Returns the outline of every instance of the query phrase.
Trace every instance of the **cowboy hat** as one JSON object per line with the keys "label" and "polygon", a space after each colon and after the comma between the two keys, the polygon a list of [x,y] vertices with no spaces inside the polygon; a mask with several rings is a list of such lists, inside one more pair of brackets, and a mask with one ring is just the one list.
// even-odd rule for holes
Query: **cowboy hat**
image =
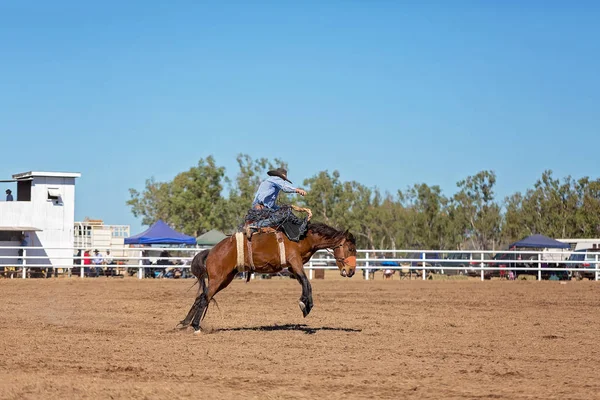
{"label": "cowboy hat", "polygon": [[283,168],[276,168],[278,169],[268,171],[267,174],[270,176],[276,176],[281,178],[289,182],[289,183],[293,183],[287,178],[287,170]]}
{"label": "cowboy hat", "polygon": [[4,192],[7,193],[11,193],[13,192],[9,189],[8,189]]}

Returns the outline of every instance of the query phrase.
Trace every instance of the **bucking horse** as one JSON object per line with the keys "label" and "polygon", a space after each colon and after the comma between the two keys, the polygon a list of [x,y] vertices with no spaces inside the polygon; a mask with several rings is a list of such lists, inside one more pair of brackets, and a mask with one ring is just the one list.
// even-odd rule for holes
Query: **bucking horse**
{"label": "bucking horse", "polygon": [[185,328],[191,325],[196,332],[200,331],[200,325],[206,314],[209,304],[215,295],[228,286],[239,272],[256,273],[277,273],[286,268],[295,276],[303,290],[298,304],[305,318],[313,307],[312,288],[303,267],[317,251],[327,249],[331,251],[342,276],[350,278],[356,273],[356,244],[354,236],[347,230],[343,231],[321,223],[308,223],[305,233],[296,241],[289,240],[280,230],[274,229],[260,230],[254,233],[239,232],[224,239],[211,249],[201,251],[192,260],[191,271],[199,281],[199,292],[192,306],[184,320],[180,322],[179,327]]}

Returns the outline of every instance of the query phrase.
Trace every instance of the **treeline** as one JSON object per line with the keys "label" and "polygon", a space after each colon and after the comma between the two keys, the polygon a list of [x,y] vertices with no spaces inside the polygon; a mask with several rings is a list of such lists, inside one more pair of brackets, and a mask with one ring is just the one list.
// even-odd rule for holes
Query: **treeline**
{"label": "treeline", "polygon": [[[568,177],[561,179],[554,178],[551,171],[547,171],[524,193],[518,192],[503,199],[497,199],[495,193],[496,175],[491,171],[481,171],[457,183],[457,192],[451,196],[444,195],[439,187],[421,183],[392,194],[384,193],[355,181],[343,181],[338,171],[322,171],[298,185],[309,191],[306,197],[280,195],[279,201],[311,208],[314,220],[352,231],[357,238],[359,248],[382,249],[499,249],[511,242],[536,233],[556,238],[600,237],[600,179],[582,178],[578,180]],[[179,231],[196,236],[214,228],[230,233],[238,228],[251,204],[255,190],[269,169],[288,166],[281,160],[255,159],[243,154],[237,157],[239,172],[233,181],[226,176],[224,168],[216,164],[212,156],[199,160],[197,166],[179,174],[170,182],[157,182],[152,178],[147,180],[144,191],[130,190],[130,198],[127,202],[136,218],[141,216],[143,225],[149,225],[161,218]]]}

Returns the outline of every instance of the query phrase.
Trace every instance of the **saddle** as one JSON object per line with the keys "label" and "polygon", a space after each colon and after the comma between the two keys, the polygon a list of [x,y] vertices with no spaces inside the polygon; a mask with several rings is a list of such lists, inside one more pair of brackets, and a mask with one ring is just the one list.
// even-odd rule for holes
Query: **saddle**
{"label": "saddle", "polygon": [[[250,240],[254,234],[279,232],[280,231],[284,232],[289,240],[298,242],[300,238],[307,230],[308,223],[312,217],[311,209],[299,207],[294,205],[288,206],[283,206],[276,210],[267,209],[259,205],[259,206],[249,210],[245,218],[245,222],[243,226],[240,230],[245,233],[246,237]],[[292,210],[306,213],[307,217],[303,220],[293,214]]]}
{"label": "saddle", "polygon": [[[246,216],[244,224],[236,235],[237,251],[238,256],[236,268],[241,272],[244,270],[245,264],[250,266],[252,272],[255,268],[252,253],[252,236],[258,234],[275,234],[278,244],[280,262],[283,267],[286,263],[284,240],[283,234],[285,233],[289,240],[298,241],[307,229],[308,222],[312,216],[311,209],[293,206],[283,206],[277,210],[268,210],[261,206],[251,209]],[[295,216],[291,210],[307,213],[307,217],[303,220]],[[248,258],[248,263],[246,264],[244,255],[244,248],[245,246]],[[242,243],[245,242],[246,246]]]}

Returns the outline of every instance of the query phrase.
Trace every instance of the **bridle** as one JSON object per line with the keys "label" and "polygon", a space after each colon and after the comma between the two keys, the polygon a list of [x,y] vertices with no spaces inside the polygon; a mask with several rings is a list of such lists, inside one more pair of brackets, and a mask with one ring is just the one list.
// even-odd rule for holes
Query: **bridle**
{"label": "bridle", "polygon": [[336,250],[335,249],[343,246],[344,242],[341,243],[333,247],[331,247],[331,250],[327,249],[327,250],[333,257],[336,261],[341,263],[344,267],[346,266],[354,268],[356,267],[356,256],[351,256],[344,258],[337,258],[332,250]]}

